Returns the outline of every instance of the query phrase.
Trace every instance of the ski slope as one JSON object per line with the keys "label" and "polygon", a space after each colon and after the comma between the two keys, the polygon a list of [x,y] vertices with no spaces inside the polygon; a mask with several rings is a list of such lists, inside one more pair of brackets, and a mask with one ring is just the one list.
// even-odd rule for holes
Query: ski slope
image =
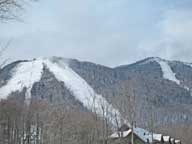
{"label": "ski slope", "polygon": [[[63,82],[66,87],[67,87],[77,100],[79,100],[86,108],[100,116],[108,119],[115,128],[117,124],[121,125],[122,120],[129,126],[131,125],[124,119],[123,118],[117,109],[116,109],[103,98],[102,95],[97,94],[93,89],[85,80],[69,67],[68,63],[64,61],[59,61],[55,62],[51,59],[46,58],[44,59],[39,59],[31,61],[26,62],[22,62],[16,66],[13,73],[11,78],[7,83],[6,85],[0,88],[0,99],[4,99],[8,97],[7,96],[13,92],[17,91],[21,92],[24,88],[27,88],[26,95],[26,99],[30,101],[31,97],[31,90],[33,86],[34,83],[40,81],[43,71],[43,67],[46,66],[49,70],[49,71],[53,73],[57,80]],[[143,134],[148,132],[147,131],[143,129],[139,128],[134,128],[135,133],[139,136],[145,141],[149,140],[150,142],[151,140],[151,135],[147,135]],[[163,68],[162,68],[165,72],[165,68],[169,70],[166,65],[161,63],[161,64]]]}
{"label": "ski slope", "polygon": [[119,110],[114,109],[112,105],[107,102],[102,96],[102,95],[97,94],[89,84],[75,72],[69,67],[67,63],[54,63],[49,60],[44,61],[45,64],[52,73],[54,74],[58,81],[60,81],[64,82],[65,86],[72,92],[76,99],[80,101],[84,106],[93,112],[95,112],[99,115],[103,117],[107,117],[111,122],[111,123],[115,125],[117,120],[119,124],[120,123],[120,119],[121,117],[119,112],[117,111]]}
{"label": "ski slope", "polygon": [[74,97],[82,103],[85,107],[93,112],[95,112],[99,115],[103,117],[107,117],[111,122],[115,126],[116,122],[120,123],[120,114],[118,110],[114,109],[112,105],[107,102],[102,96],[103,95],[98,95],[89,84],[69,67],[67,63],[63,61],[62,63],[57,62],[54,63],[51,59],[45,58],[43,59],[39,59],[31,61],[19,63],[14,70],[14,71],[11,78],[7,83],[7,84],[0,88],[0,99],[4,99],[6,98],[13,92],[19,91],[20,93],[24,88],[28,88],[26,90],[25,96],[25,100],[30,101],[31,97],[31,90],[33,86],[34,83],[40,81],[43,71],[43,67],[46,66],[55,76],[58,81],[60,81],[64,82],[65,86],[73,93]]}
{"label": "ski slope", "polygon": [[163,73],[163,78],[174,82],[178,84],[179,85],[180,85],[180,81],[177,79],[175,75],[176,75],[171,69],[171,67],[169,66],[168,62],[164,60],[156,59],[156,61],[160,66]]}
{"label": "ski slope", "polygon": [[32,87],[34,83],[40,81],[43,70],[43,64],[41,59],[37,60],[35,60],[26,62],[22,62],[18,64],[12,73],[12,77],[11,78],[7,83],[7,84],[0,88],[0,99],[4,99],[8,96],[13,92],[19,91],[20,93],[24,88],[28,88],[27,89],[26,99],[30,99],[31,98],[31,94],[30,94]]}

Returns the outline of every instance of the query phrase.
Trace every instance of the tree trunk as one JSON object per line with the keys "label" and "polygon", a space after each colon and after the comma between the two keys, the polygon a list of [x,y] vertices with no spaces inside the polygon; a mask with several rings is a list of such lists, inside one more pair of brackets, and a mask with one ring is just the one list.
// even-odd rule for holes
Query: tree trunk
{"label": "tree trunk", "polygon": [[131,136],[131,144],[134,144],[134,130],[133,121],[131,124],[132,135]]}

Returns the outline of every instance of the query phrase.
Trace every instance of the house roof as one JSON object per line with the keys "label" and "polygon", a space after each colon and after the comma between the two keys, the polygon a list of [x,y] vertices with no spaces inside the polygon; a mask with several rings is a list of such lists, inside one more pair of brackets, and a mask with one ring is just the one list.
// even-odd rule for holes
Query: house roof
{"label": "house roof", "polygon": [[156,141],[161,141],[163,136],[162,134],[153,134],[153,140]]}
{"label": "house roof", "polygon": [[[152,142],[152,135],[147,131],[141,128],[137,128],[139,127],[132,129],[134,130],[134,134],[140,139],[145,142],[150,141],[148,142]],[[109,138],[114,138],[127,137],[130,133],[131,135],[132,130],[130,128],[129,130],[121,132],[122,131],[118,131],[109,136]],[[153,134],[153,136],[154,140],[159,141],[161,141],[162,135],[160,134]]]}
{"label": "house roof", "polygon": [[118,131],[109,136],[109,138],[115,138],[126,137],[131,133],[131,129],[129,129],[129,130],[121,132],[122,131]]}
{"label": "house roof", "polygon": [[170,136],[163,136],[164,143],[165,142],[169,142],[170,140]]}
{"label": "house roof", "polygon": [[150,142],[151,144],[152,140],[152,139],[156,141],[161,141],[162,137],[162,134],[156,134],[154,133],[152,137],[152,133],[144,129],[136,127],[137,128],[134,128],[135,133],[145,142]]}
{"label": "house roof", "polygon": [[182,142],[179,140],[175,140],[175,144],[180,144]]}
{"label": "house roof", "polygon": [[135,129],[134,127],[134,133],[135,133],[145,142],[149,141],[150,143],[152,140],[152,135],[149,134],[149,132],[141,128],[136,127]]}
{"label": "house roof", "polygon": [[[175,142],[175,144],[179,144],[182,142],[179,140],[174,140],[176,139],[169,137],[171,136],[164,136],[161,134],[159,134],[153,133],[153,137],[152,134],[152,133],[144,129],[138,127],[134,127],[136,128],[133,128],[134,134],[140,139],[144,142],[147,142],[152,143],[152,140],[155,141],[161,142],[163,140],[165,142]],[[123,131],[118,131],[109,136],[109,138],[113,138],[126,137],[130,134],[131,134],[132,130],[130,128],[129,130]]]}

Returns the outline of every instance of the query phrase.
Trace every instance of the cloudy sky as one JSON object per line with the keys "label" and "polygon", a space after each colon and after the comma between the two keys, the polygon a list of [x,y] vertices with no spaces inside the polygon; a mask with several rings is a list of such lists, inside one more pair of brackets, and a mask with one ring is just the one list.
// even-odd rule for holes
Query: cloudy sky
{"label": "cloudy sky", "polygon": [[131,63],[144,58],[153,56],[157,56],[168,59],[172,59],[192,62],[192,0],[41,0],[39,1],[27,6],[23,16],[22,15],[23,22],[18,22],[0,23],[0,44],[4,45],[7,41],[12,40],[5,55],[13,60],[18,59],[28,59],[38,57],[60,56],[68,58],[74,58],[82,60],[90,61],[105,65],[112,66]]}

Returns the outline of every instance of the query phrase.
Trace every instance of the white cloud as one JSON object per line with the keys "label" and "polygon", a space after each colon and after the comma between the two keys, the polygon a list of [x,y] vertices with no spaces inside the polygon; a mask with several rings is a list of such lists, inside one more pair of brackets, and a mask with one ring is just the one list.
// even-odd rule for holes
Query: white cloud
{"label": "white cloud", "polygon": [[165,19],[163,20],[162,21],[160,24],[162,27],[162,34],[168,37],[170,37],[176,40],[186,40],[191,39],[192,31],[192,10],[171,10],[167,12],[166,15]]}
{"label": "white cloud", "polygon": [[[150,56],[159,56],[165,58],[172,59],[191,60],[191,38],[192,31],[190,26],[192,25],[191,10],[178,8],[181,1],[177,0],[177,8],[174,7],[175,3],[172,1],[163,0],[158,2],[151,0],[138,0],[140,1],[126,0],[71,0],[40,0],[38,3],[32,4],[25,15],[24,23],[18,23],[0,24],[0,42],[7,38],[14,38],[9,50],[7,52],[10,57],[16,59],[23,59],[43,56],[47,57],[52,55],[75,58],[112,66],[134,62],[137,60]],[[181,6],[185,5],[187,0],[185,0]],[[170,6],[172,6],[172,10],[170,10]]]}
{"label": "white cloud", "polygon": [[144,42],[140,44],[140,49],[142,49],[146,55],[149,54],[153,56],[157,56],[169,59],[187,61],[191,61],[192,63],[192,10],[186,9],[176,9],[172,10],[169,10],[165,12],[163,17],[159,22],[157,25],[157,29],[159,29],[156,34],[156,37],[148,41],[144,41]]}

